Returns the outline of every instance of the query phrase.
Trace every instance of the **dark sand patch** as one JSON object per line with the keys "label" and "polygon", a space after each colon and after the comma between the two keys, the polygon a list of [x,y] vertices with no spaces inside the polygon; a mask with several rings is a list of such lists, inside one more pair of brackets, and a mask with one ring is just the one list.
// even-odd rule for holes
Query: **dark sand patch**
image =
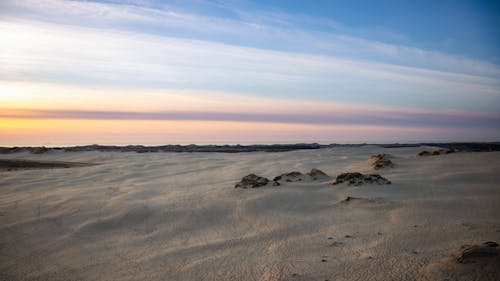
{"label": "dark sand patch", "polygon": [[5,170],[9,171],[16,170],[39,169],[50,169],[63,168],[82,167],[86,166],[97,165],[92,163],[69,162],[57,161],[41,161],[29,160],[7,159],[0,159],[0,170]]}

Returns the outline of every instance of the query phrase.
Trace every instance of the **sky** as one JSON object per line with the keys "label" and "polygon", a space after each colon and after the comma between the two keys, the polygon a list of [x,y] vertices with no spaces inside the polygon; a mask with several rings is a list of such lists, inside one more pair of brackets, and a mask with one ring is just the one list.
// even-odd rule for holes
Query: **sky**
{"label": "sky", "polygon": [[0,4],[0,146],[44,145],[51,146],[94,144],[228,144],[317,142],[322,143],[364,143],[459,141],[500,141],[500,24],[500,4],[496,1],[215,1],[153,1],[143,0],[113,1],[4,0]]}

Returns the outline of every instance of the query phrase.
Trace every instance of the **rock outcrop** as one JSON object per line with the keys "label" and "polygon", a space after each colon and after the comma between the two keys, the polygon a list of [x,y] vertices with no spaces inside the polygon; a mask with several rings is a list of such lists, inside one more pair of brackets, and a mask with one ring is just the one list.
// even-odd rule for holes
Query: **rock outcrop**
{"label": "rock outcrop", "polygon": [[235,184],[235,188],[245,188],[243,189],[250,188],[255,188],[267,185],[270,182],[268,178],[258,176],[254,174],[249,174],[241,179],[241,181]]}
{"label": "rock outcrop", "polygon": [[435,156],[445,154],[449,154],[454,153],[457,151],[454,149],[438,149],[440,150],[435,150],[431,152],[427,151],[422,151],[416,155],[421,157],[424,156]]}
{"label": "rock outcrop", "polygon": [[498,247],[499,247],[499,243],[489,241],[484,243],[480,245],[466,245],[462,246],[456,259],[460,263],[467,263],[472,261],[477,258],[490,257],[499,256],[500,254]]}
{"label": "rock outcrop", "polygon": [[328,178],[328,175],[322,171],[318,169],[314,168],[309,172],[307,173],[311,178],[313,180]]}
{"label": "rock outcrop", "polygon": [[272,181],[266,178],[258,176],[254,174],[250,174],[242,178],[241,181],[235,184],[235,188],[254,188],[266,185],[272,182],[272,186],[279,186],[284,183],[298,182],[307,181],[313,181],[321,179],[327,179],[330,177],[325,173],[318,169],[313,168],[309,173],[303,174],[301,172],[295,171],[290,172],[282,174],[278,176],[274,177]]}
{"label": "rock outcrop", "polygon": [[387,179],[377,174],[363,174],[356,172],[352,173],[346,173],[340,174],[332,184],[335,185],[343,183],[347,183],[348,185],[352,185],[357,186],[365,184],[379,184],[377,185],[391,184],[391,182]]}
{"label": "rock outcrop", "polygon": [[282,174],[274,178],[273,181],[277,182],[281,181],[290,182],[294,182],[301,181],[305,179],[305,175],[300,172],[296,171],[292,171],[292,172]]}
{"label": "rock outcrop", "polygon": [[304,174],[300,172],[296,171],[288,172],[290,173],[285,173],[275,177],[273,180],[278,186],[281,181],[281,183],[286,182],[298,182],[303,181],[323,179],[327,179],[329,176],[325,173],[319,169],[313,168],[308,173]]}
{"label": "rock outcrop", "polygon": [[372,155],[370,158],[371,163],[372,161],[372,165],[375,170],[386,168],[392,168],[394,167],[394,163],[390,160],[391,156],[387,154],[379,154],[375,155]]}
{"label": "rock outcrop", "polygon": [[418,153],[417,156],[421,157],[426,156],[428,156],[432,154],[428,151],[422,151]]}

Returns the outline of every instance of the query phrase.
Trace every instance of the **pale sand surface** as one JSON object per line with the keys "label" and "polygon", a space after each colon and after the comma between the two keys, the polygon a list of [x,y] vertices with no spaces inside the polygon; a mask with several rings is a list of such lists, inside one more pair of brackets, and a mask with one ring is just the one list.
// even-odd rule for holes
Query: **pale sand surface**
{"label": "pale sand surface", "polygon": [[[462,153],[417,158],[415,154],[426,148],[399,148],[385,149],[374,146],[294,151],[278,153],[150,153],[54,152],[38,155],[23,153],[0,155],[0,159],[22,159],[94,163],[99,165],[71,168],[0,171],[0,280],[448,280],[500,280],[499,258],[488,258],[472,264],[459,264],[449,257],[465,244],[477,244],[488,241],[500,242],[500,152]],[[392,185],[335,186],[328,184],[341,172],[375,172],[367,159],[375,153],[388,153],[394,156],[395,168],[375,171],[392,181]],[[317,182],[288,183],[278,187],[269,186],[253,189],[233,189],[235,182],[251,172],[271,179],[276,175],[296,170],[304,173],[317,167],[333,177]],[[341,203],[348,196],[364,198]]]}

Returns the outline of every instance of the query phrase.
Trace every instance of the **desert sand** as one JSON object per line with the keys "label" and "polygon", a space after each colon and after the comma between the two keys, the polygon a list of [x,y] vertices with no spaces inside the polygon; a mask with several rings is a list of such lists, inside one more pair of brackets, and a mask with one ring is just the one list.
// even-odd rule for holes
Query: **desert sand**
{"label": "desert sand", "polygon": [[[500,280],[500,259],[497,254],[468,258],[462,263],[457,256],[463,245],[478,245],[490,241],[500,242],[500,152],[465,152],[422,157],[416,156],[420,151],[436,149],[425,147],[387,149],[375,146],[366,146],[283,152],[219,153],[54,152],[42,154],[20,153],[0,155],[0,159],[93,163],[98,165],[43,169],[0,169],[0,280],[276,280]],[[271,179],[288,172],[297,171],[305,173],[316,167],[330,176],[314,180],[284,181],[278,186],[270,184],[256,188],[234,188],[236,182],[251,173]],[[344,172],[377,173],[390,180],[391,184],[331,185],[336,176]],[[373,154],[388,154],[393,165],[375,170],[370,159]]]}

